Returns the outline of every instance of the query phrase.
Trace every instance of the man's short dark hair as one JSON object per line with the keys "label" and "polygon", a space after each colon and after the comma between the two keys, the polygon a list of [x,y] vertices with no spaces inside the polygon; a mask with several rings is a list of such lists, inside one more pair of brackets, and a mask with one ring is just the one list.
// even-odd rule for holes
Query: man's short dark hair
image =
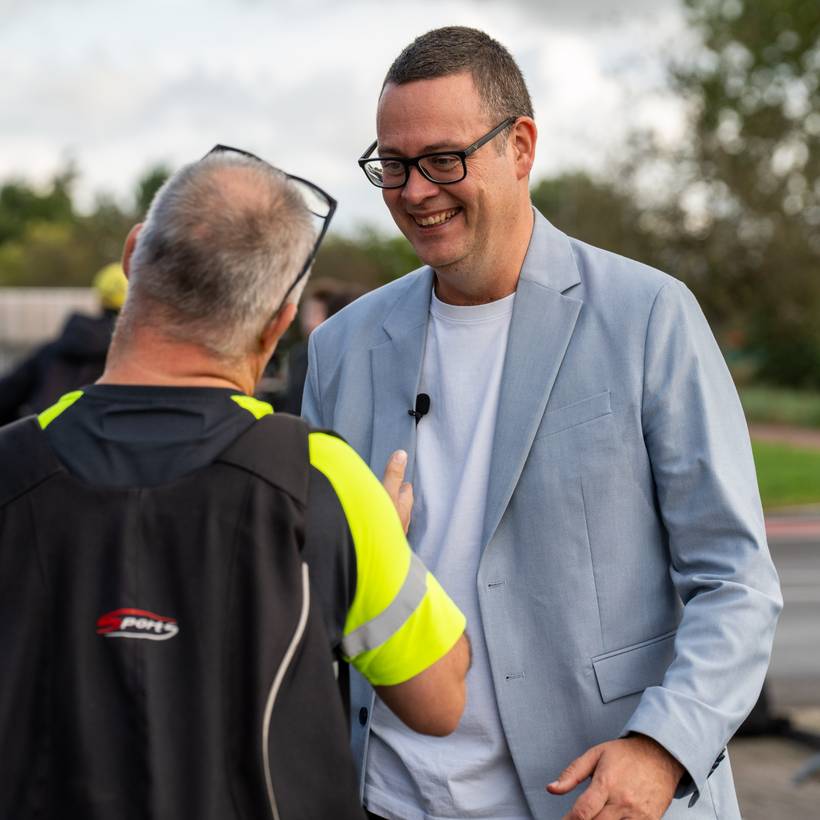
{"label": "man's short dark hair", "polygon": [[533,116],[531,99],[520,69],[507,49],[484,32],[466,27],[452,26],[432,30],[418,37],[402,51],[388,70],[383,86],[390,84],[400,85],[414,81],[437,78],[469,71],[488,114],[499,122],[510,116]]}

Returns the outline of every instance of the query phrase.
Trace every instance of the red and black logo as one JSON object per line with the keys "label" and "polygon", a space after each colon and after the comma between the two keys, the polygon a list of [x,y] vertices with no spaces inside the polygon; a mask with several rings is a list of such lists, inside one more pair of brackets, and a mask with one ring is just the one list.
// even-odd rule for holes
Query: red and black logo
{"label": "red and black logo", "polygon": [[127,638],[138,638],[152,640],[166,640],[172,638],[178,633],[179,629],[176,619],[159,615],[145,610],[128,608],[121,608],[105,614],[98,618],[96,626],[97,634],[110,638],[118,637]]}

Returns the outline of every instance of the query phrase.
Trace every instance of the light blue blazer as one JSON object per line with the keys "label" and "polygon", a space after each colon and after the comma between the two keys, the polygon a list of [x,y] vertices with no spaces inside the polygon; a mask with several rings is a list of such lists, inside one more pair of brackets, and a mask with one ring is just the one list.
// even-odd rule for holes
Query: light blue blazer
{"label": "light blue blazer", "polygon": [[[739,813],[728,759],[721,757],[725,746],[754,703],[763,683],[782,599],[767,544],[746,423],[727,368],[695,299],[682,283],[658,271],[567,237],[536,212],[534,231],[518,284],[503,373],[483,534],[485,543],[476,582],[499,710],[514,764],[534,817],[560,818],[581,791],[562,798],[548,795],[543,788],[574,758],[592,745],[634,731],[654,737],[683,764],[691,777],[667,812],[667,818],[738,818]],[[409,452],[408,475],[412,476],[416,425],[407,410],[415,406],[434,272],[424,267],[354,302],[311,334],[303,413],[312,423],[339,431],[380,476],[390,453],[399,446]],[[352,690],[353,748],[360,761],[365,754],[372,692],[358,680]]]}

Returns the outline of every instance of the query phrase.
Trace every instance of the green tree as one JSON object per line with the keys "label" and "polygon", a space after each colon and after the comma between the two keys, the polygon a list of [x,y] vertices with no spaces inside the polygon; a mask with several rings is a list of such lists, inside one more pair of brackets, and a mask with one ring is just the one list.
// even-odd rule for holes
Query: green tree
{"label": "green tree", "polygon": [[146,214],[149,207],[154,196],[159,189],[169,177],[171,173],[170,169],[164,164],[158,164],[149,169],[139,180],[136,187],[135,200],[135,216],[140,219]]}
{"label": "green tree", "polygon": [[680,227],[673,244],[679,263],[677,270],[693,287],[716,320],[742,326],[757,357],[761,378],[790,385],[820,385],[820,38],[820,4],[814,0],[685,0],[687,15],[702,44],[698,52],[674,68],[674,81],[689,110],[689,133],[685,149],[671,159],[679,185],[663,216],[668,226],[677,220]]}
{"label": "green tree", "polygon": [[617,181],[597,179],[580,170],[541,180],[531,190],[533,203],[543,215],[564,232],[588,243],[648,264],[660,265],[660,256],[657,246],[657,237],[651,215],[641,209],[632,193]]}
{"label": "green tree", "polygon": [[421,263],[408,240],[402,235],[385,236],[371,228],[361,231],[357,239],[357,243],[361,250],[372,263],[377,272],[379,284],[384,284],[397,278],[419,267]]}
{"label": "green tree", "polygon": [[314,277],[330,277],[363,285],[369,289],[382,285],[416,268],[421,264],[408,241],[402,236],[386,236],[371,228],[362,228],[353,238],[332,234],[323,243],[314,266]]}
{"label": "green tree", "polygon": [[0,286],[87,286],[102,266],[120,257],[124,240],[130,227],[143,217],[156,191],[169,175],[168,169],[160,164],[146,170],[135,185],[131,207],[123,207],[109,195],[99,194],[87,214],[78,212],[73,203],[73,185],[77,176],[71,166],[57,174],[46,189],[39,190],[25,182],[17,180],[0,185]]}
{"label": "green tree", "polygon": [[9,181],[0,186],[0,245],[7,241],[21,239],[28,225],[33,222],[57,223],[64,224],[70,223],[75,217],[72,200],[72,188],[76,175],[73,169],[69,167],[55,176],[46,191],[39,191],[30,185],[20,180]]}
{"label": "green tree", "polygon": [[92,276],[100,266],[90,243],[78,242],[74,224],[43,221],[33,221],[26,226],[23,235],[18,238],[0,245],[0,286],[85,286],[89,284]]}

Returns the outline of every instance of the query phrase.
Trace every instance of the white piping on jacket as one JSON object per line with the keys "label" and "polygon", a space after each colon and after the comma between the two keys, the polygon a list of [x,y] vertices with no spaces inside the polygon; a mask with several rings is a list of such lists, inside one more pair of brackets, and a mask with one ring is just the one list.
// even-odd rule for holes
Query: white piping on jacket
{"label": "white piping on jacket", "polygon": [[276,698],[284,677],[292,661],[298,646],[304,634],[308,618],[310,602],[309,572],[307,564],[302,562],[302,606],[299,620],[289,645],[278,668],[270,689],[263,718],[262,749],[264,768],[268,798],[272,816],[276,820],[280,820],[278,809],[273,788],[270,766],[269,741],[270,721]]}

